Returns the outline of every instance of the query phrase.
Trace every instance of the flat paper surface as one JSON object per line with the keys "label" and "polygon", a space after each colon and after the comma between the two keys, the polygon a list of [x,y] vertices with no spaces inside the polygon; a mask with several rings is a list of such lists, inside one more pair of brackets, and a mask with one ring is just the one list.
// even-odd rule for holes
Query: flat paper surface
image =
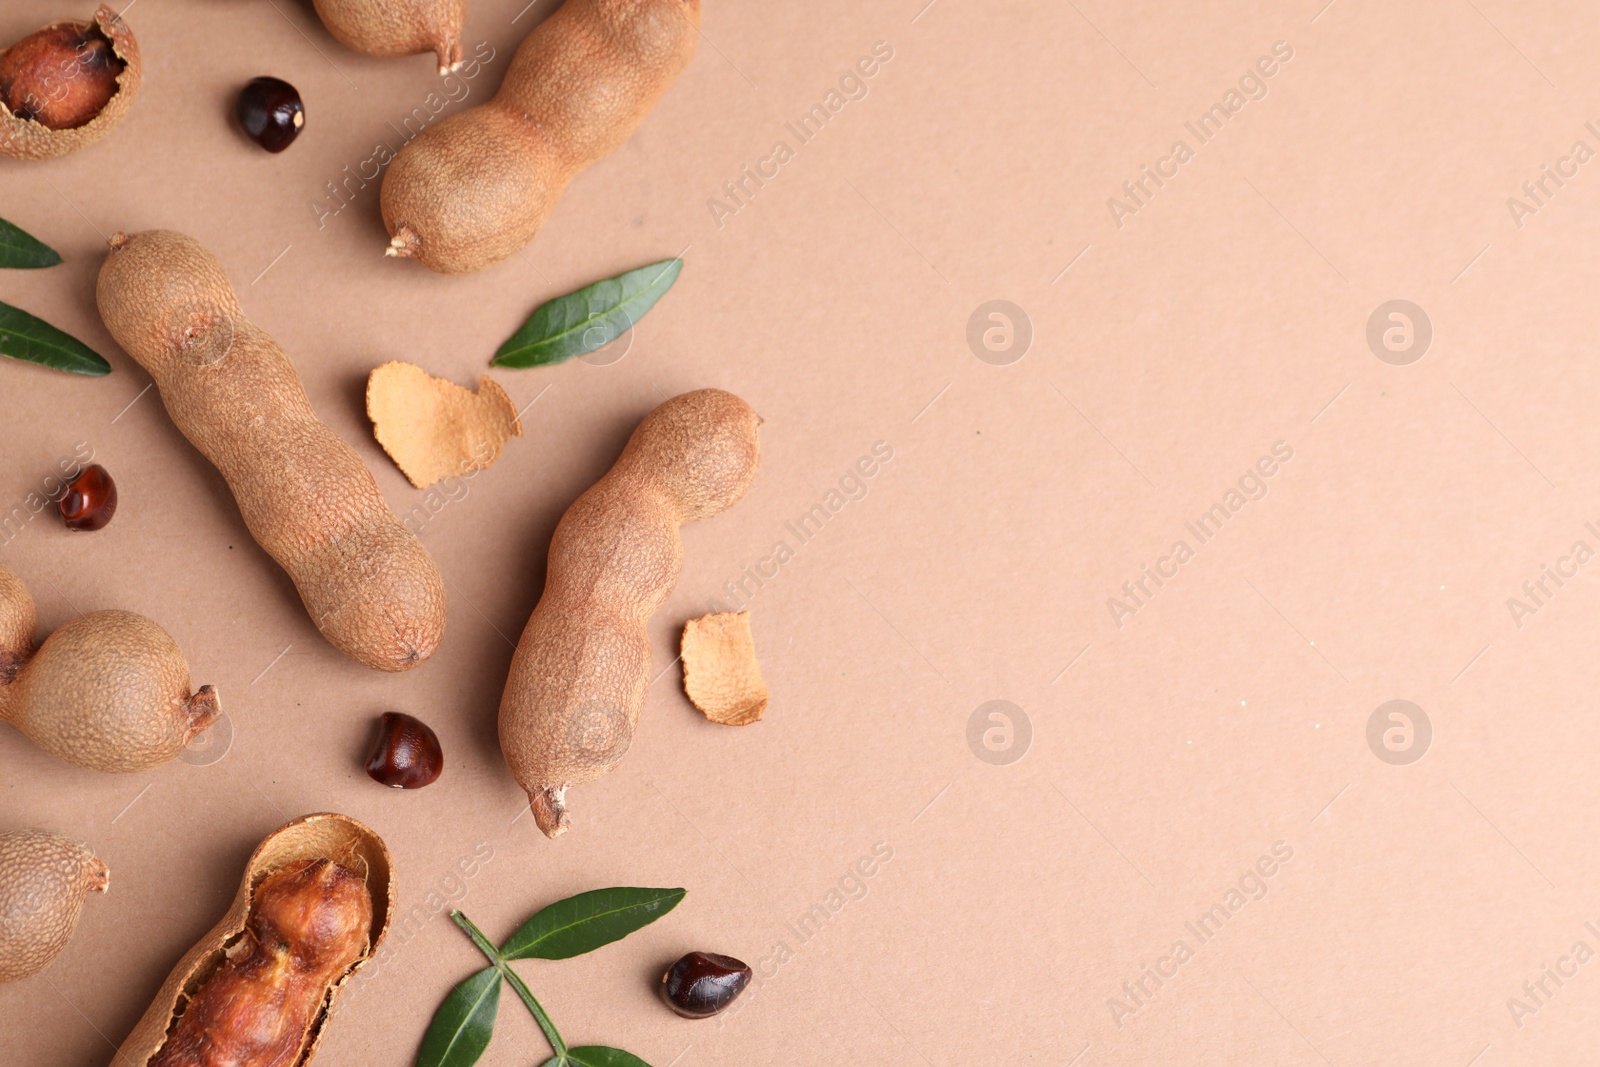
{"label": "flat paper surface", "polygon": [[[589,957],[518,965],[570,1042],[618,1045],[659,1066],[856,1063],[1553,1065],[1584,1062],[1600,1029],[1600,962],[1575,963],[1574,945],[1600,952],[1597,637],[1600,552],[1600,382],[1593,371],[1600,216],[1599,134],[1600,28],[1574,3],[935,3],[705,4],[704,37],[688,70],[626,147],[580,176],[526,252],[476,277],[445,277],[384,257],[374,156],[433,114],[486,100],[548,1],[472,0],[465,50],[489,59],[474,78],[440,83],[430,56],[368,60],[335,43],[305,4],[144,0],[127,13],[147,59],[143,96],[125,123],[94,149],[41,165],[0,161],[0,213],[62,252],[61,267],[0,274],[0,296],[83,338],[116,368],[98,381],[0,363],[0,510],[11,515],[81,443],[117,478],[122,506],[104,532],[70,535],[47,513],[6,534],[0,555],[34,590],[46,632],[82,610],[126,607],[165,625],[221,698],[234,734],[224,756],[116,778],[63,766],[0,728],[0,826],[43,826],[89,842],[113,872],[65,953],[40,977],[0,989],[6,1061],[42,1067],[107,1064],[174,962],[223,914],[253,845],[291,816],[336,809],[374,826],[395,852],[402,913],[390,961],[342,1001],[317,1062],[408,1065],[435,1008],[482,960],[446,914],[458,905],[496,939],[553,899],[606,885],[686,886],[689,897],[667,920]],[[360,450],[398,514],[410,517],[449,581],[450,625],[434,660],[402,677],[366,671],[319,638],[286,578],[250,540],[220,478],[174,429],[149,381],[101,327],[92,296],[106,235],[158,226],[185,230],[216,252],[250,316],[290,352],[320,416]],[[683,578],[650,627],[658,671],[635,744],[614,774],[571,792],[574,830],[554,844],[539,835],[498,752],[494,716],[515,641],[540,592],[549,535],[565,507],[611,464],[637,419],[667,396],[708,385],[737,391],[764,416],[762,471],[744,502],[687,530]],[[471,387],[501,342],[550,296],[681,252],[683,278],[617,349],[556,367],[498,374],[526,425],[493,469],[419,493],[383,455],[362,410],[367,372],[399,358]],[[688,705],[673,658],[686,619],[746,607],[754,616],[774,708],[757,730],[719,729]],[[667,963],[693,948],[736,955],[758,971],[737,1012],[703,1023],[670,1016],[652,988]],[[449,764],[438,784],[410,794],[378,787],[360,766],[379,713],[417,714],[439,732]],[[300,87],[308,125],[288,152],[268,156],[230,125],[237,87],[268,72]],[[532,1019],[508,997],[486,1065],[526,1065],[548,1055]],[[1432,737],[1420,761],[1384,747],[1391,699],[1422,709]],[[17,39],[57,13],[6,4],[0,40]],[[1368,320],[1397,299],[1421,308],[1432,335],[1419,360],[1420,318]]]}

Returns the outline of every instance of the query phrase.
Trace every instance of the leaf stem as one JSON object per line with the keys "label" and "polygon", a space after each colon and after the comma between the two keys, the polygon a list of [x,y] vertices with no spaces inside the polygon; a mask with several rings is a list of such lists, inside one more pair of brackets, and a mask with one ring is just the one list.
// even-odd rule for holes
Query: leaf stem
{"label": "leaf stem", "polygon": [[557,1031],[552,1021],[521,978],[507,963],[500,968],[510,984],[536,1019],[555,1051],[565,1064],[568,1047]]}
{"label": "leaf stem", "polygon": [[565,1063],[568,1050],[567,1046],[548,1015],[519,976],[477,926],[458,909],[451,912],[452,918],[468,935],[474,943],[513,988],[535,1018],[560,1060]]}

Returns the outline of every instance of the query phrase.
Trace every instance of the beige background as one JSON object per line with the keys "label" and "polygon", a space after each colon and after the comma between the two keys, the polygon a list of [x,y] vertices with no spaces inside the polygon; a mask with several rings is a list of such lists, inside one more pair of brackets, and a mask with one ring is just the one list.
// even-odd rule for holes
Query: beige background
{"label": "beige background", "polygon": [[[1506,202],[1600,120],[1599,31],[1586,4],[1470,0],[1261,4],[849,2],[708,5],[695,61],[628,147],[579,178],[527,253],[475,278],[445,278],[383,258],[375,182],[320,224],[315,204],[438,85],[428,59],[373,61],[342,50],[295,0],[142,0],[127,13],[147,56],[145,95],[125,125],[95,149],[50,164],[0,164],[3,214],[64,252],[61,268],[0,276],[0,298],[42,314],[105,353],[117,372],[93,381],[8,362],[0,368],[0,506],[15,507],[82,441],[120,482],[123,509],[104,533],[69,536],[46,514],[0,549],[36,593],[47,630],[82,609],[129,607],[161,621],[220,692],[236,735],[224,758],[121,779],[72,770],[0,731],[0,825],[45,826],[90,842],[114,871],[66,952],[39,978],[0,989],[8,1064],[105,1065],[172,963],[224,909],[253,843],[290,816],[331,808],[370,822],[394,848],[415,932],[337,1014],[322,1061],[407,1065],[440,998],[481,961],[442,911],[448,894],[496,938],[559,895],[614,883],[688,887],[671,918],[590,958],[522,968],[569,1039],[619,1044],[655,1064],[968,1063],[1574,1064],[1590,1058],[1600,1018],[1600,962],[1589,962],[1517,1025],[1506,1002],[1600,926],[1595,562],[1517,626],[1506,602],[1600,523],[1594,293],[1600,282],[1600,162],[1589,163],[1518,227]],[[293,354],[319,414],[363,451],[397,512],[430,506],[380,454],[361,409],[365,372],[397,357],[471,385],[496,347],[542,299],[685,249],[684,276],[613,363],[495,374],[526,413],[527,434],[421,529],[450,583],[451,627],[435,660],[405,677],[366,672],[318,638],[284,577],[250,541],[220,479],[175,432],[143,373],[109,341],[92,302],[105,234],[148,227],[182,228],[216,251],[250,314]],[[754,626],[774,701],[765,723],[739,731],[710,727],[687,705],[676,666],[654,684],[639,740],[617,773],[574,792],[575,831],[557,844],[538,836],[494,744],[494,712],[515,639],[540,591],[547,539],[563,508],[610,463],[637,418],[666,395],[710,384],[739,392],[765,415],[763,473],[738,508],[686,531],[686,571],[651,633],[666,668],[681,626],[784,540],[798,551],[753,598]],[[650,998],[658,968],[690,947],[733,953],[766,972],[736,1014],[711,1023],[678,1021]],[[719,225],[708,204],[881,41],[894,57],[749,203]],[[1281,441],[1294,456],[1148,603],[1117,627],[1107,605]],[[375,715],[409,710],[438,728],[450,760],[441,782],[413,795],[380,790],[359,767]],[[227,123],[236,87],[263,72],[299,85],[310,123],[283,156],[265,156]],[[554,5],[472,0],[467,42],[494,49],[466,103],[490,94],[523,32]],[[1390,299],[1414,300],[1432,321],[1432,347],[1407,367],[1381,362],[1365,341],[1368,316]],[[1032,347],[1008,366],[979,361],[966,341],[969,317],[990,299],[1014,301],[1032,321]],[[1386,764],[1365,740],[1373,709],[1398,697],[1424,708],[1435,735],[1420,762]],[[991,766],[968,747],[968,718],[987,700],[1014,701],[1033,727],[1023,759]],[[1208,145],[1185,130],[1281,40],[1294,54]],[[895,457],[803,547],[786,531],[879,442]],[[1205,945],[1186,929],[1279,842],[1293,854]],[[1195,155],[1119,229],[1106,202],[1182,137]],[[539,1063],[545,1049],[527,1013],[508,997],[487,1065]],[[1108,1004],[1182,938],[1193,956],[1133,1014]],[[0,12],[8,42],[44,20],[31,4]],[[789,925],[830,901],[838,909],[804,942]],[[893,858],[860,883],[846,876],[882,842]],[[494,854],[462,887],[450,873],[478,848]]]}

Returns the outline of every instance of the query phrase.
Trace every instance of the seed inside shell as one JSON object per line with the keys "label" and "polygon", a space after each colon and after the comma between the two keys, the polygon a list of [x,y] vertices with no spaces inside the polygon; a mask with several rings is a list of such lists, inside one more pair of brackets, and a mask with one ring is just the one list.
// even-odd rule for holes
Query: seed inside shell
{"label": "seed inside shell", "polygon": [[54,158],[96,143],[125,118],[133,107],[142,79],[142,61],[137,41],[123,17],[107,4],[101,4],[91,21],[59,20],[0,53],[0,155],[31,161]]}

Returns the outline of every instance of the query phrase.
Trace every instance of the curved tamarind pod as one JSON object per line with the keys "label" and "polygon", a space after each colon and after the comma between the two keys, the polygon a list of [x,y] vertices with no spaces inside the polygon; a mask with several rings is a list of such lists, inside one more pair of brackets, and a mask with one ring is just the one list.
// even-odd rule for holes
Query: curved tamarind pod
{"label": "curved tamarind pod", "polygon": [[520,44],[497,95],[483,104],[454,114],[428,127],[400,150],[385,172],[380,198],[383,217],[392,239],[386,255],[412,258],[442,274],[479,271],[514,254],[536,235],[570,181],[585,168],[624,145],[688,63],[698,37],[701,0],[567,0]]}
{"label": "curved tamarind pod", "polygon": [[739,396],[708,388],[676,396],[657,407],[636,427],[616,465],[567,509],[551,540],[545,589],[518,643],[500,708],[499,733],[504,758],[528,796],[538,827],[552,839],[570,827],[566,790],[604,775],[630,747],[650,678],[650,646],[645,624],[673,590],[682,566],[681,524],[719,514],[744,496],[759,464],[758,414]]}

